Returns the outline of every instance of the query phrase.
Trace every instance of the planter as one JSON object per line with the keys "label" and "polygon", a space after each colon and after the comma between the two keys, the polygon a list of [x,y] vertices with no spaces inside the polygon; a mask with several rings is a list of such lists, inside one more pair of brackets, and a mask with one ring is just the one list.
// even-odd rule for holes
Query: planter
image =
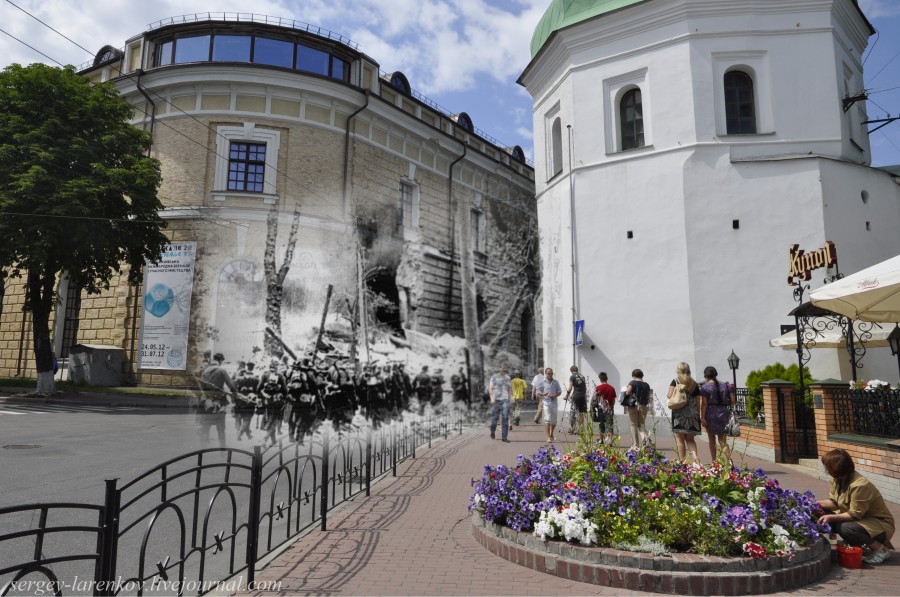
{"label": "planter", "polygon": [[824,538],[814,545],[797,550],[792,559],[773,557],[767,559],[729,558],[678,553],[667,556],[654,556],[647,553],[627,552],[609,548],[585,547],[566,542],[541,540],[528,533],[521,533],[483,520],[476,511],[472,516],[476,539],[489,551],[513,563],[562,578],[609,587],[679,595],[741,595],[770,593],[792,590],[817,581],[829,573],[832,563],[830,545]]}

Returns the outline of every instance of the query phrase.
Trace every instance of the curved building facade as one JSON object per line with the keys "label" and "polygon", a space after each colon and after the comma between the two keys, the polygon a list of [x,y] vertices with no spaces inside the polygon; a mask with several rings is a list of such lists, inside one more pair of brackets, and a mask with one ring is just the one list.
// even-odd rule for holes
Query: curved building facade
{"label": "curved building facade", "polygon": [[[362,346],[391,335],[408,344],[445,333],[462,336],[468,311],[475,315],[488,358],[495,356],[531,367],[536,359],[535,329],[539,322],[535,292],[538,273],[536,244],[522,241],[535,225],[534,174],[520,147],[505,148],[475,127],[466,113],[450,114],[414,91],[402,72],[386,73],[348,38],[295,21],[219,13],[215,16],[169,19],[126,41],[123,50],[107,46],[80,73],[97,82],[110,81],[135,108],[134,125],[153,132],[152,155],[162,163],[163,182],[159,192],[172,243],[196,242],[193,286],[184,306],[190,306],[188,361],[182,371],[141,366],[141,330],[147,331],[149,311],[142,306],[145,290],[115,285],[108,294],[89,298],[61,283],[56,340],[59,355],[74,343],[113,345],[125,350],[126,372],[137,384],[185,384],[201,350],[222,351],[230,361],[251,358],[265,344],[273,300],[280,306],[281,340],[295,351],[312,345],[328,301],[326,328],[342,338],[356,333]],[[1,376],[31,371],[27,333],[5,351]],[[7,292],[4,329],[16,333],[29,324],[14,317],[17,292]],[[359,296],[369,317],[359,318]],[[369,354],[370,361],[391,356]],[[289,242],[295,224],[295,246]]]}

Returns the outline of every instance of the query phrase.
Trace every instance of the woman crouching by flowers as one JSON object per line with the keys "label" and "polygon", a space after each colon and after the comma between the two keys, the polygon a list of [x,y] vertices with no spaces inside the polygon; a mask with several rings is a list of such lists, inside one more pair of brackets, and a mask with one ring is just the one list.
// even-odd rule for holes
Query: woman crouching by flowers
{"label": "woman crouching by flowers", "polygon": [[835,449],[826,453],[821,459],[826,471],[832,478],[829,499],[818,502],[819,506],[827,512],[818,519],[819,524],[827,524],[848,544],[854,546],[866,546],[872,551],[863,560],[870,564],[879,564],[889,558],[893,547],[890,542],[895,529],[893,517],[878,489],[867,479],[855,471],[855,467],[852,457],[844,449]]}

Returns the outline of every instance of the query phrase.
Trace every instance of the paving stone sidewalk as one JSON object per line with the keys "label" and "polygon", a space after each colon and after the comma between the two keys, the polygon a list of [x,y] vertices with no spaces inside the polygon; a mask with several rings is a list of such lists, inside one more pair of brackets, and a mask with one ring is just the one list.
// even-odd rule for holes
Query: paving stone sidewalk
{"label": "paving stone sidewalk", "polygon": [[[544,429],[528,422],[510,432],[510,444],[490,439],[487,428],[472,429],[417,452],[417,458],[398,465],[398,476],[376,483],[369,498],[360,496],[329,516],[329,531],[316,530],[299,539],[257,575],[258,580],[280,581],[280,593],[260,592],[256,595],[286,594],[373,595],[623,595],[626,591],[566,580],[517,566],[486,551],[474,538],[469,513],[470,479],[481,476],[484,464],[514,464],[519,453],[533,454],[542,444]],[[845,570],[836,565],[825,580],[791,593],[806,595],[900,595],[900,553],[878,567],[867,566],[862,570]],[[761,467],[771,476],[777,477],[783,486],[799,490],[811,489],[817,496],[827,495],[827,483],[792,467],[745,458],[748,467]],[[890,506],[896,518],[900,521],[900,506]],[[671,450],[671,438],[664,444],[659,447]],[[556,446],[563,451],[568,444],[562,440]],[[708,459],[705,445],[701,445],[701,455]]]}

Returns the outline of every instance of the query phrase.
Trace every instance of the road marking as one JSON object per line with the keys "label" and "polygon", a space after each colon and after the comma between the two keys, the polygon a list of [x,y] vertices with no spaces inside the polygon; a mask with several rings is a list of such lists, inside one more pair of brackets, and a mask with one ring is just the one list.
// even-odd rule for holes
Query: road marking
{"label": "road marking", "polygon": [[13,415],[20,415],[27,414],[24,412],[8,411],[4,410],[0,410],[0,415],[6,414]]}

